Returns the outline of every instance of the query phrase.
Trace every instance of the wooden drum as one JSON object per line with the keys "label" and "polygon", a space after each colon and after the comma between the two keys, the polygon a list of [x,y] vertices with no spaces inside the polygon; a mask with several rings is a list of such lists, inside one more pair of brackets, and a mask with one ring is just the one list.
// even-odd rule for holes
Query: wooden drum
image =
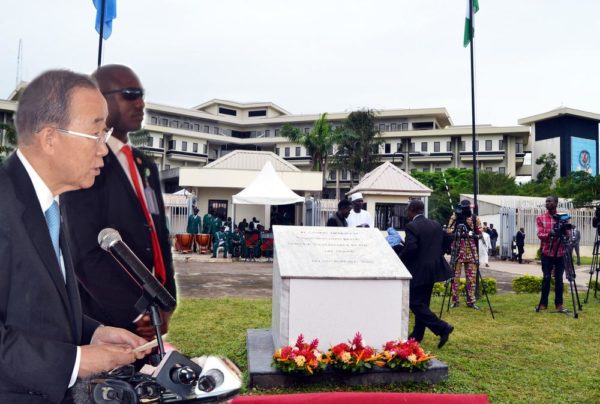
{"label": "wooden drum", "polygon": [[185,253],[190,253],[192,250],[193,235],[191,234],[186,233],[184,234],[176,234],[176,243],[175,247],[178,252]]}
{"label": "wooden drum", "polygon": [[199,244],[200,254],[205,254],[209,252],[210,246],[210,241],[211,237],[210,234],[197,234],[196,236],[195,234],[197,246]]}

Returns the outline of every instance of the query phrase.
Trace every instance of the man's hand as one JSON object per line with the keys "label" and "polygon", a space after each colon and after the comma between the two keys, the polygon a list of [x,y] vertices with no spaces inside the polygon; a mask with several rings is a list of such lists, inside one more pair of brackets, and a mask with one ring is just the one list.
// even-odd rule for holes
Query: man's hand
{"label": "man's hand", "polygon": [[81,350],[80,363],[78,375],[79,378],[84,378],[101,371],[105,371],[134,362],[136,359],[140,359],[149,354],[151,350],[133,353],[133,349],[145,343],[145,340],[126,330],[112,327],[98,327],[92,338],[90,345],[82,346]]}
{"label": "man's hand", "polygon": [[[135,323],[136,327],[136,333],[140,336],[144,338],[149,341],[156,337],[154,327],[151,323],[150,313],[145,313],[140,320]],[[162,323],[160,329],[161,334],[164,334],[168,332],[168,325],[172,312],[168,312],[160,310],[161,321]]]}

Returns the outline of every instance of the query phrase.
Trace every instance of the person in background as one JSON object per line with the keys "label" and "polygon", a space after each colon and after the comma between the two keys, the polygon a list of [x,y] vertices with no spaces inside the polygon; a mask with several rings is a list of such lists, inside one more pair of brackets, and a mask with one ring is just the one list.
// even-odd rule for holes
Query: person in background
{"label": "person in background", "polygon": [[489,267],[489,262],[488,251],[490,251],[490,247],[491,243],[489,234],[483,231],[480,239],[479,237],[479,263],[485,265],[485,267]]}
{"label": "person in background", "polygon": [[564,313],[568,313],[568,310],[563,307],[563,278],[564,266],[563,257],[565,254],[565,249],[557,240],[558,236],[554,231],[554,224],[558,222],[552,217],[555,215],[558,204],[558,197],[554,196],[550,196],[546,198],[546,207],[547,211],[543,214],[536,217],[537,235],[540,240],[541,248],[541,259],[543,276],[540,302],[536,309],[537,313],[547,310],[548,300],[551,284],[551,279],[553,272],[555,279],[555,307],[557,312]]}
{"label": "person in background", "polygon": [[347,219],[350,213],[351,207],[351,203],[347,199],[343,199],[338,202],[338,208],[337,212],[330,216],[325,226],[332,227],[348,227]]}
{"label": "person in background", "polygon": [[[65,194],[65,212],[71,227],[77,253],[75,268],[79,282],[84,312],[105,324],[126,328],[149,340],[155,338],[155,330],[151,323],[149,313],[140,314],[135,306],[142,292],[140,287],[112,256],[98,245],[98,233],[105,228],[113,228],[119,232],[124,242],[175,299],[176,287],[169,236],[158,168],[152,159],[129,143],[129,133],[140,130],[144,114],[144,90],[138,77],[130,68],[122,65],[104,65],[92,73],[108,105],[107,125],[114,128],[112,136],[107,143],[109,150],[103,161],[104,167],[91,188]],[[161,331],[166,334],[172,312],[161,311],[162,324]]]}
{"label": "person in background", "polygon": [[573,226],[571,232],[571,256],[573,256],[573,250],[575,251],[577,258],[576,265],[579,266],[581,265],[580,256],[580,247],[581,233],[579,229],[574,225]]}
{"label": "person in background", "polygon": [[369,212],[363,209],[364,203],[362,193],[358,192],[351,195],[351,202],[353,208],[349,215],[347,219],[348,227],[369,227],[374,228],[374,222]]}
{"label": "person in background", "polygon": [[228,242],[227,235],[224,230],[224,226],[221,226],[220,229],[213,234],[213,240],[212,259],[217,257],[218,248],[221,247],[223,248],[223,258],[227,258],[228,250],[229,246]]}
{"label": "person in background", "polygon": [[[201,220],[202,220],[198,214],[200,210],[195,206],[193,206],[193,214],[189,215],[187,225],[186,232],[195,236],[195,235],[200,233],[201,225]],[[195,237],[192,238],[193,250],[195,253],[197,250],[197,244],[196,239]]]}
{"label": "person in background", "polygon": [[492,226],[494,225],[490,223],[489,228],[489,233],[491,244],[491,256],[496,256],[496,246],[498,237],[498,233],[496,229]]}
{"label": "person in background", "polygon": [[144,344],[145,340],[124,329],[105,326],[82,313],[72,257],[72,239],[63,213],[63,196],[70,191],[91,187],[103,166],[103,158],[108,152],[106,142],[112,133],[106,126],[108,111],[104,98],[90,77],[65,70],[51,70],[43,73],[31,81],[20,96],[16,116],[18,147],[0,166],[0,279],[0,403],[16,404],[72,402],[72,387],[77,380],[130,363],[150,352],[133,353],[132,349]]}
{"label": "person in background", "polygon": [[400,258],[411,274],[409,293],[409,306],[415,317],[414,327],[409,337],[421,342],[424,337],[425,329],[429,328],[434,334],[440,337],[438,348],[443,348],[455,327],[438,318],[429,308],[432,291],[435,282],[444,281],[452,277],[452,271],[444,257],[444,251],[445,235],[440,224],[424,217],[424,203],[419,200],[410,200],[407,211],[408,218],[412,221],[406,226],[406,240]]}
{"label": "person in background", "polygon": [[523,263],[522,257],[524,253],[525,238],[525,234],[524,229],[522,226],[517,233],[515,237],[517,250],[517,259],[520,265],[521,264]]}

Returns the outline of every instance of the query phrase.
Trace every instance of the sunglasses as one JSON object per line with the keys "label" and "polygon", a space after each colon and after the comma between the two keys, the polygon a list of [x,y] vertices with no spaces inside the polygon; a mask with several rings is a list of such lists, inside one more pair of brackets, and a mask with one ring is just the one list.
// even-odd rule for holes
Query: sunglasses
{"label": "sunglasses", "polygon": [[102,93],[105,95],[117,93],[120,93],[125,100],[134,101],[140,98],[144,98],[144,89],[140,88],[125,88],[121,89],[112,90],[108,91]]}

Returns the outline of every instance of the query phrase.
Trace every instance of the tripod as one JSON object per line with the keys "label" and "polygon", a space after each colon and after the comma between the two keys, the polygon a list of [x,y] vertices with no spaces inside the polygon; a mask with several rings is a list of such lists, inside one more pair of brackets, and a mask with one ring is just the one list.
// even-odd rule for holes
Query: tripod
{"label": "tripod", "polygon": [[588,284],[588,288],[584,302],[587,304],[590,292],[590,288],[592,287],[592,278],[594,271],[596,272],[594,292],[594,297],[597,302],[598,298],[597,294],[598,286],[597,288],[598,283],[600,268],[600,259],[599,261],[600,251],[599,253],[600,241],[599,234],[600,228],[596,233],[593,249],[592,256],[592,261],[589,272],[590,276]]}
{"label": "tripod", "polygon": [[[458,261],[459,251],[460,250],[461,240],[464,240],[466,249],[470,252],[472,248],[468,239],[470,236],[467,226],[463,223],[456,225],[453,238],[450,265],[453,272]],[[483,279],[480,271],[478,258],[476,258],[476,284],[479,283],[482,285],[482,289],[487,301],[490,312],[493,319],[495,318]],[[454,282],[454,277],[452,277],[445,281],[445,288],[439,317],[441,320],[446,298],[449,294],[450,285]],[[448,296],[447,311],[450,309],[450,299]],[[478,257],[478,255],[478,251],[475,251],[476,255],[473,256]]]}
{"label": "tripod", "polygon": [[[578,318],[577,307],[581,312],[582,306],[579,297],[576,283],[575,282],[576,274],[573,265],[569,237],[564,228],[564,224],[560,224],[558,228],[555,229],[555,233],[559,236],[551,236],[550,251],[554,251],[553,258],[558,258],[558,252],[560,247],[562,246],[564,253],[562,258],[566,277],[569,282],[573,308],[573,318]],[[536,308],[536,312],[540,311],[541,302],[542,296],[540,302]],[[556,279],[556,282],[562,282],[562,276],[561,279]]]}

